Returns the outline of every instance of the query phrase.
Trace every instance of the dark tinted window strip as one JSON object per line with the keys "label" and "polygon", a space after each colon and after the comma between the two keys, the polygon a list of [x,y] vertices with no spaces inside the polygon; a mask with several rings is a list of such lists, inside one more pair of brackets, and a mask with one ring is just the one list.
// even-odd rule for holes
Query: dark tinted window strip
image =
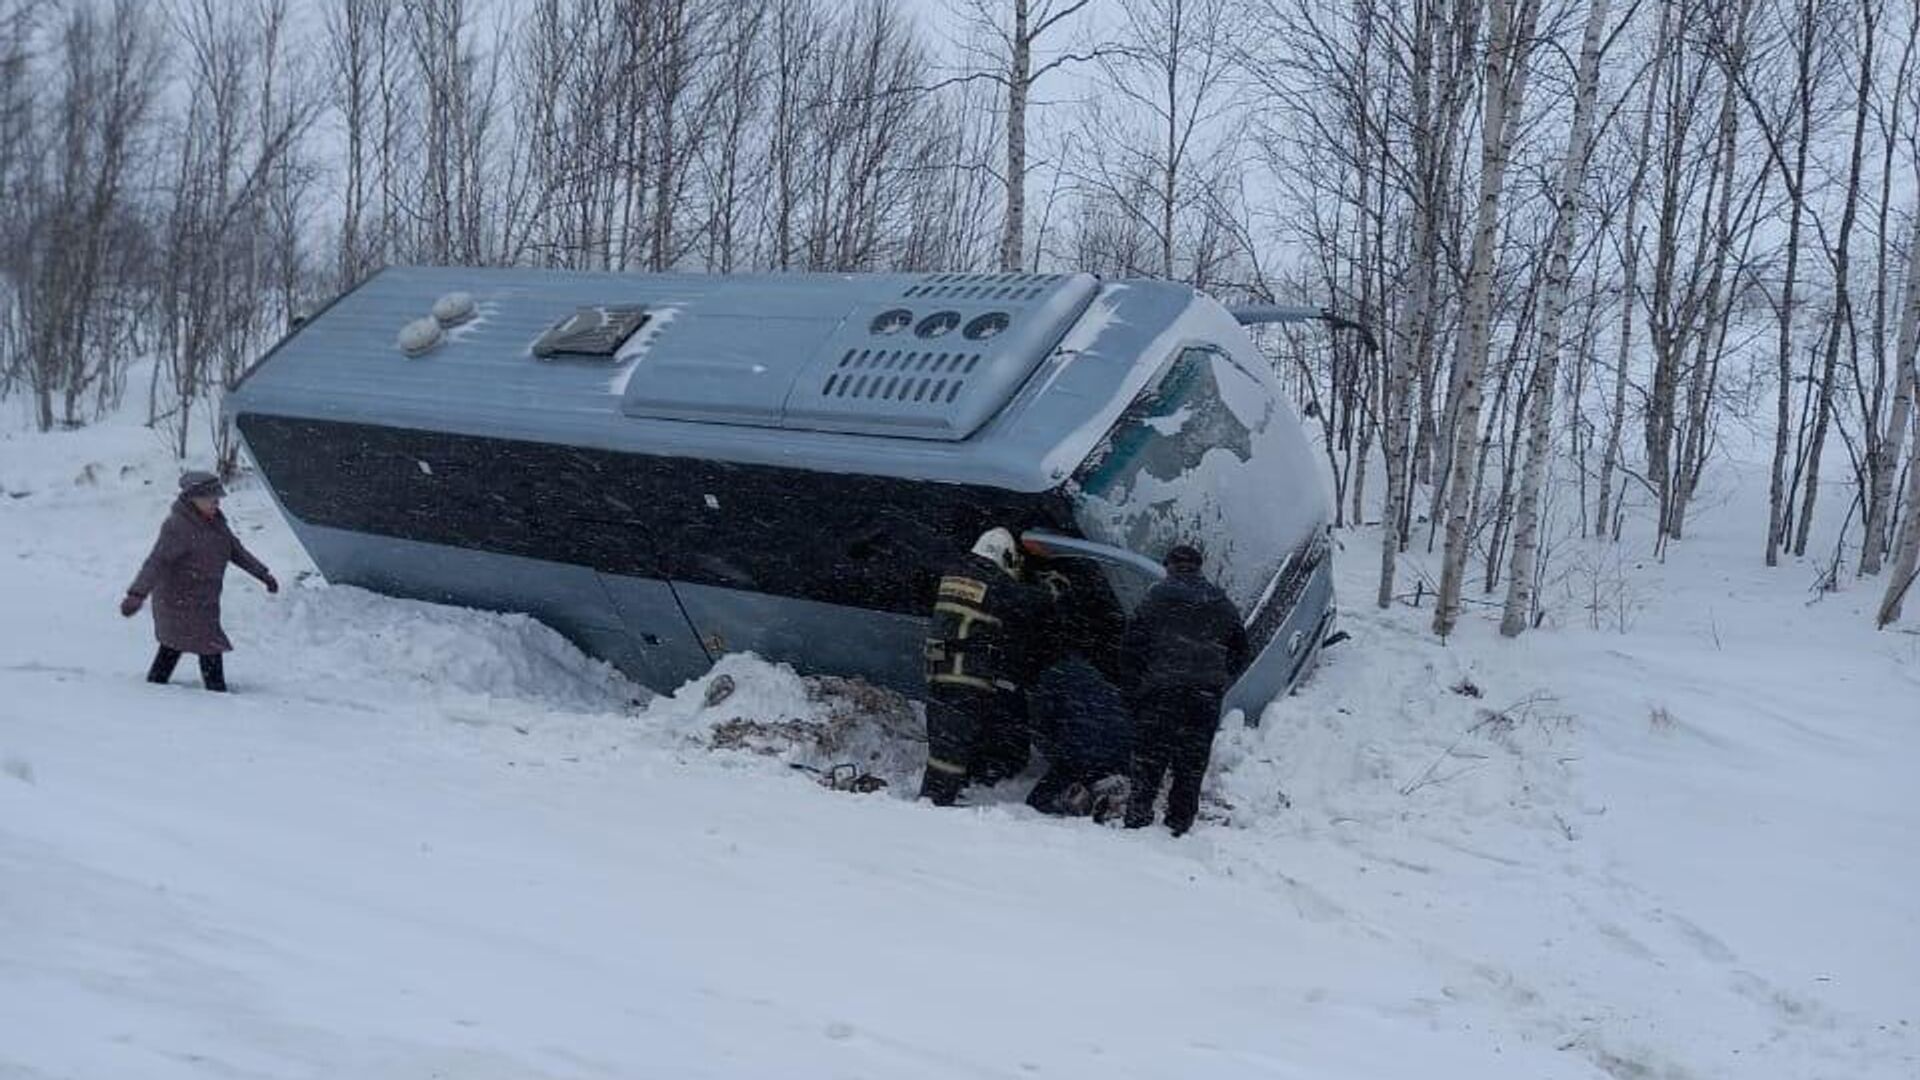
{"label": "dark tinted window strip", "polygon": [[1062,498],[973,486],[612,452],[539,443],[261,415],[242,415],[238,422],[249,446],[286,508],[303,521],[332,528],[591,567],[599,572],[721,586],[905,614],[924,614],[938,571],[992,525],[1076,532]]}

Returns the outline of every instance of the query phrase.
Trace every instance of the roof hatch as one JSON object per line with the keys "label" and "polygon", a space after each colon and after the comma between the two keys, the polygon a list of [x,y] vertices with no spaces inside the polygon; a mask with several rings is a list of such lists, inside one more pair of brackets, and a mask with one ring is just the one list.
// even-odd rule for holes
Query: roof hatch
{"label": "roof hatch", "polygon": [[642,305],[623,304],[577,307],[573,314],[557,322],[536,341],[532,350],[534,355],[543,360],[579,359],[610,360],[615,357],[621,345],[649,320],[646,310]]}
{"label": "roof hatch", "polygon": [[955,441],[967,438],[997,415],[1088,306],[1099,285],[1092,275],[940,274],[914,279],[896,293],[854,295],[809,317],[761,318],[686,312],[660,333],[628,382],[622,408],[627,416]]}

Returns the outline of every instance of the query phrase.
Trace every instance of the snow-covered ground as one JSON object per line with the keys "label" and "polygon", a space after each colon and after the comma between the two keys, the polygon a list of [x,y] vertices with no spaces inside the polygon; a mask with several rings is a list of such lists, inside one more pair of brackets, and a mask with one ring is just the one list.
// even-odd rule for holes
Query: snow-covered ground
{"label": "snow-covered ground", "polygon": [[[189,662],[170,689],[142,684],[151,629],[113,610],[166,509],[175,469],[151,432],[116,422],[73,434],[0,433],[0,1077],[693,1077],[1880,1078],[1920,1077],[1920,794],[1920,635],[1870,630],[1871,589],[1812,594],[1816,566],[1758,567],[1753,484],[1722,469],[1720,499],[1664,565],[1609,547],[1562,546],[1556,627],[1506,643],[1481,611],[1446,645],[1426,633],[1426,611],[1371,609],[1374,535],[1343,535],[1347,631],[1308,687],[1219,743],[1207,822],[1183,840],[1031,815],[1014,784],[947,812],[905,801],[914,767],[913,718],[743,657],[724,662],[735,692],[711,708],[705,681],[657,702],[530,620],[405,603],[319,583],[257,487],[228,500],[237,528],[290,586],[272,598],[236,572],[228,580],[231,697],[201,693]],[[785,720],[818,724],[843,741],[805,762],[855,761],[896,783],[871,796],[829,792],[779,756],[709,748],[729,720],[763,746]]]}

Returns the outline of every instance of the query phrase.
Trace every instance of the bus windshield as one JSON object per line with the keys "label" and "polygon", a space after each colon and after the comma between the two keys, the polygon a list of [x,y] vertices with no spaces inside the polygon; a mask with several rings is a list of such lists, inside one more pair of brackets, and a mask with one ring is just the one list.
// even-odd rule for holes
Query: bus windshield
{"label": "bus windshield", "polygon": [[1113,430],[1077,472],[1069,489],[1077,524],[1088,538],[1157,558],[1177,542],[1197,543],[1207,553],[1207,575],[1220,584],[1244,615],[1252,612],[1298,539],[1288,504],[1294,479],[1283,474],[1290,458],[1278,444],[1277,408],[1265,384],[1215,348],[1196,347],[1184,349],[1124,413]]}

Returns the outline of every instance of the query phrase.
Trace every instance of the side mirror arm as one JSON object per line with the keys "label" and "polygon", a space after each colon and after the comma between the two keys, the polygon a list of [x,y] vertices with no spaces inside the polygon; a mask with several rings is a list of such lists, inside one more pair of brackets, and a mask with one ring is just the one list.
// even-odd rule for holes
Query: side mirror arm
{"label": "side mirror arm", "polygon": [[1241,325],[1322,321],[1335,330],[1348,330],[1357,333],[1363,346],[1370,352],[1378,353],[1378,342],[1370,328],[1361,322],[1339,314],[1330,309],[1319,309],[1302,306],[1259,304],[1231,308],[1230,312]]}
{"label": "side mirror arm", "polygon": [[1043,558],[1083,558],[1095,561],[1121,565],[1155,582],[1165,577],[1165,570],[1158,562],[1141,554],[1110,545],[1041,530],[1023,532],[1021,539],[1022,548],[1028,553]]}

